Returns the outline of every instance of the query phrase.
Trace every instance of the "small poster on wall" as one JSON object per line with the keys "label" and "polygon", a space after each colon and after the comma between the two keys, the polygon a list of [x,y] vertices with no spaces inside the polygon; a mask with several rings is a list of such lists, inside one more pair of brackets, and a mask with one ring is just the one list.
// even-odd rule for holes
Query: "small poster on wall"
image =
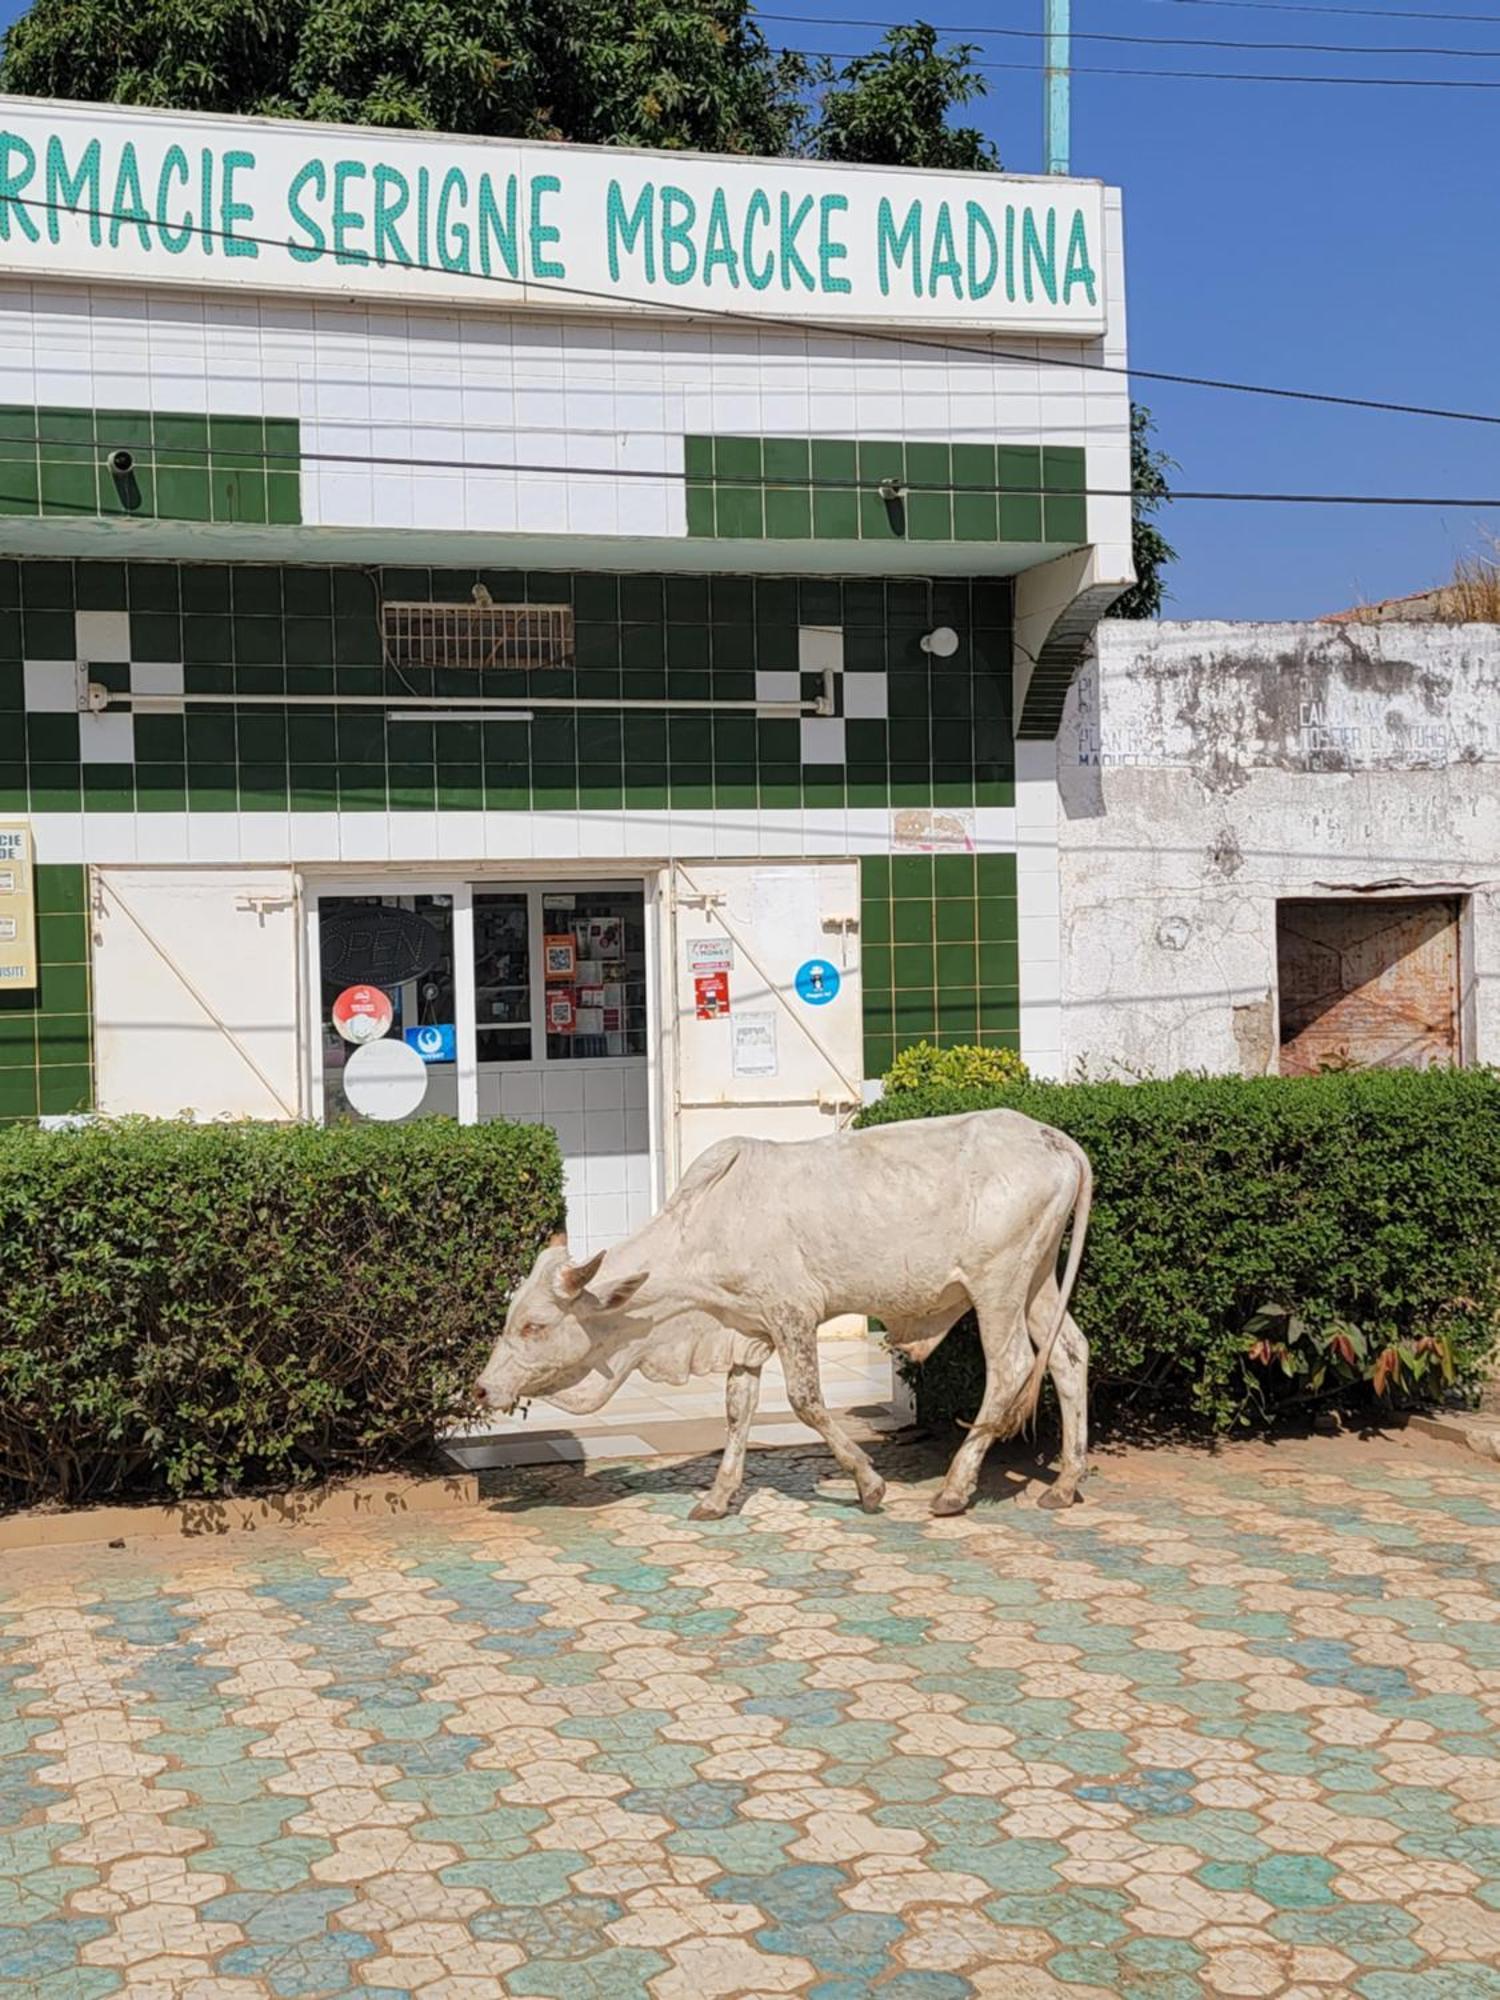
{"label": "small poster on wall", "polygon": [[769,1013],[743,1014],[734,1016],[731,1027],[732,1073],[737,1077],[775,1077],[778,1073],[778,1060],[775,1016]]}
{"label": "small poster on wall", "polygon": [[698,1020],[709,1020],[727,1017],[730,1011],[728,973],[722,970],[707,972],[697,972],[694,977],[695,1012]]}
{"label": "small poster on wall", "polygon": [[546,934],[544,941],[544,957],[545,977],[547,981],[561,980],[572,981],[575,975],[577,961],[575,943],[571,933]]}
{"label": "small poster on wall", "polygon": [[734,961],[732,940],[727,938],[690,939],[687,944],[687,953],[690,966],[695,974],[732,970]]}

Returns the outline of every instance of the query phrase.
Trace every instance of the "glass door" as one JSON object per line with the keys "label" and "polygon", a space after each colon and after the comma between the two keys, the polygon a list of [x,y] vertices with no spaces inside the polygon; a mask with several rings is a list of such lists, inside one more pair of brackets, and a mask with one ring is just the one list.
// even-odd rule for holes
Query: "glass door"
{"label": "glass door", "polygon": [[423,1066],[406,1092],[417,1100],[402,1116],[458,1115],[457,1060],[457,984],[453,893],[380,893],[319,896],[316,913],[318,1024],[316,1056],[320,1069],[324,1123],[359,1122],[364,1116],[345,1090],[346,1069],[358,1049],[371,1042],[388,1041],[410,1048]]}
{"label": "glass door", "polygon": [[652,1212],[646,902],[641,885],[615,883],[586,885],[473,886],[473,924],[478,1116],[548,1124],[557,1134],[565,1165],[570,1240],[582,1256],[621,1239],[647,1220]]}

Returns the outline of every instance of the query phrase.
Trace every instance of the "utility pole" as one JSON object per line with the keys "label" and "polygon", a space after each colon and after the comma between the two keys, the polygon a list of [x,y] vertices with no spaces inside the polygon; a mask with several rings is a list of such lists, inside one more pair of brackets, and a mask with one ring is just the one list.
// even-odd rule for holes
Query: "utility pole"
{"label": "utility pole", "polygon": [[1046,172],[1050,175],[1067,175],[1070,170],[1070,0],[1045,0],[1045,106],[1044,133]]}

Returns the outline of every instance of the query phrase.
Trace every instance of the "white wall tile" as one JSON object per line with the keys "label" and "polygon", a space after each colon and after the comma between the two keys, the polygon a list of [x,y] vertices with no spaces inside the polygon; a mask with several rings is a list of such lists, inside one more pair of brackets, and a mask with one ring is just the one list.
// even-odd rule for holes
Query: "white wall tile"
{"label": "white wall tile", "polygon": [[78,719],[80,760],[87,763],[132,764],[135,758],[134,716],[125,710],[101,713],[80,714]]}
{"label": "white wall tile", "polygon": [[798,663],[800,671],[805,673],[842,672],[844,667],[844,633],[840,626],[800,626],[798,634]]}
{"label": "white wall tile", "polygon": [[78,713],[77,700],[76,661],[26,660],[23,665],[23,697],[27,713]]}
{"label": "white wall tile", "polygon": [[798,702],[801,698],[801,681],[799,672],[794,669],[771,669],[757,668],[755,675],[755,698],[762,702]]}

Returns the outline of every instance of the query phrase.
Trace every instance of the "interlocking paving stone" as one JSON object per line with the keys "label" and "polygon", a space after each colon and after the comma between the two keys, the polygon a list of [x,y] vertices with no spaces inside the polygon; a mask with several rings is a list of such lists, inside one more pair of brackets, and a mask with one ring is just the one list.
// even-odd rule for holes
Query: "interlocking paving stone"
{"label": "interlocking paving stone", "polygon": [[344,2000],[761,1996],[898,2000],[1177,2000],[1205,1994],[1463,2000],[1500,1991],[1500,1471],[1452,1451],[1348,1440],[1104,1457],[1082,1508],[1057,1516],[1034,1508],[1023,1459],[997,1465],[973,1514],[936,1522],[926,1512],[939,1460],[920,1443],[884,1446],[888,1510],[865,1518],[818,1451],[755,1456],[743,1511],[723,1523],[690,1522],[702,1460],[517,1469],[473,1512],[325,1529],[11,1555],[0,1578],[0,1990],[51,2000]]}

